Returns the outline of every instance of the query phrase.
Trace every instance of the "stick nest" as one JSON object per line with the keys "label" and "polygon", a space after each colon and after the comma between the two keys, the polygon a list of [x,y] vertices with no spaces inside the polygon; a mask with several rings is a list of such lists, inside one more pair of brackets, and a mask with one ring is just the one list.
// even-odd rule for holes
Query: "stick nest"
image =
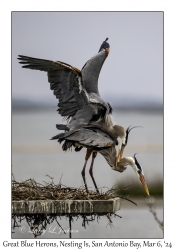
{"label": "stick nest", "polygon": [[29,200],[106,200],[111,199],[117,197],[115,193],[115,196],[110,189],[106,192],[102,192],[98,193],[95,191],[89,190],[88,194],[85,188],[84,187],[76,188],[67,187],[60,183],[58,185],[54,184],[53,180],[49,183],[45,182],[45,184],[42,184],[38,183],[33,179],[28,179],[28,180],[21,182],[17,182],[16,180],[12,180],[12,201]]}

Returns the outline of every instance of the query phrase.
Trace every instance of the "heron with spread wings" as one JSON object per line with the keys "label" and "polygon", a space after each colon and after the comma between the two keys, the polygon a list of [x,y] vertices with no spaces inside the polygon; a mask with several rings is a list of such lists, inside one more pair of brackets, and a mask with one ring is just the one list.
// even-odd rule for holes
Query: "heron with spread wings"
{"label": "heron with spread wings", "polygon": [[[84,166],[82,172],[83,179],[87,190],[88,191],[85,178],[85,170],[87,161],[92,153],[92,161],[90,169],[90,172],[92,179],[97,191],[98,191],[92,172],[93,165],[97,152],[101,153],[106,159],[110,166],[115,170],[122,172],[126,169],[126,165],[130,164],[134,168],[136,169],[140,179],[148,195],[149,194],[144,177],[142,169],[138,168],[136,162],[135,158],[122,158],[122,154],[127,143],[128,133],[122,126],[113,124],[113,122],[111,118],[112,108],[110,104],[106,102],[100,97],[98,89],[98,79],[103,64],[109,53],[109,43],[107,42],[108,37],[102,44],[97,54],[87,61],[81,70],[66,63],[59,61],[46,60],[20,55],[18,56],[19,63],[23,65],[22,67],[47,72],[50,87],[56,97],[59,101],[58,106],[58,111],[61,116],[66,117],[68,121],[67,125],[61,124],[56,124],[57,129],[66,131],[52,138],[53,139],[57,139],[61,142],[64,141],[63,150],[67,150],[71,145],[75,146],[75,151],[79,151],[82,147],[86,147],[87,149]],[[82,136],[84,139],[84,143],[82,143]],[[118,150],[116,152],[116,145],[118,146]]]}

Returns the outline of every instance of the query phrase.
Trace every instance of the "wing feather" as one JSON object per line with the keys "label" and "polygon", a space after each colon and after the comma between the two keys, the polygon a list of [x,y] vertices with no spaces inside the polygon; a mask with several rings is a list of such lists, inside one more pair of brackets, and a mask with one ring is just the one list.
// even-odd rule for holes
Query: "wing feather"
{"label": "wing feather", "polygon": [[58,61],[55,62],[50,60],[40,59],[21,55],[17,58],[21,61],[18,62],[23,65],[22,68],[26,68],[43,71],[47,72],[48,78],[50,85],[50,89],[53,90],[53,93],[59,101],[58,106],[58,111],[62,116],[71,117],[75,115],[78,110],[88,103],[87,95],[82,92],[86,90],[82,87],[81,75],[81,71],[76,68],[68,64]]}
{"label": "wing feather", "polygon": [[104,62],[108,55],[105,50],[103,50],[101,51],[89,60],[86,63],[83,67],[81,71],[83,82],[87,92],[90,93],[95,93],[99,95],[98,86],[98,80],[100,72]]}
{"label": "wing feather", "polygon": [[106,134],[97,128],[96,131],[95,131],[88,129],[81,128],[79,129],[64,133],[64,136],[62,133],[57,135],[58,136],[55,136],[51,139],[61,139],[61,141],[66,140],[71,141],[75,143],[77,142],[78,143],[81,145],[85,146],[101,148],[111,147],[114,143],[114,141]]}
{"label": "wing feather", "polygon": [[98,79],[101,68],[108,54],[109,45],[105,40],[100,48],[99,53],[90,59],[84,66],[81,71],[75,67],[63,62],[59,61],[54,61],[42,59],[19,55],[18,59],[20,64],[22,64],[22,68],[26,68],[43,71],[47,72],[48,78],[50,85],[50,89],[53,90],[53,93],[59,101],[58,106],[58,110],[59,114],[68,118],[73,117],[75,118],[71,121],[75,126],[79,123],[95,122],[105,117],[105,114],[109,113],[110,109],[108,104],[99,96],[98,87]]}

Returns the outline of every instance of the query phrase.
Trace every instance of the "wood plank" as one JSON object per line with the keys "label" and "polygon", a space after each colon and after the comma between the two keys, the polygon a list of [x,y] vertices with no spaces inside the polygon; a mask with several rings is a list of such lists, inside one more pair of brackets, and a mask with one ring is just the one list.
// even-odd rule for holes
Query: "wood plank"
{"label": "wood plank", "polygon": [[119,210],[121,206],[121,202],[120,198],[114,198],[116,199],[104,200],[47,200],[19,201],[12,201],[12,213],[15,214],[61,214],[89,214],[96,213],[100,214],[107,213],[114,213]]}

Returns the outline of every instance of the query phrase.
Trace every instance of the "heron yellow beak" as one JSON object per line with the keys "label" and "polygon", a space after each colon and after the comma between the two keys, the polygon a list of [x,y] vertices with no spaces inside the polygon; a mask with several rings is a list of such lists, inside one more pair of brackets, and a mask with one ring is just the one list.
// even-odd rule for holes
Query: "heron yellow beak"
{"label": "heron yellow beak", "polygon": [[117,163],[122,159],[123,151],[124,153],[124,148],[121,148],[119,151],[117,158]]}
{"label": "heron yellow beak", "polygon": [[150,196],[149,192],[145,179],[143,175],[139,175],[141,176],[139,177],[142,184],[148,196]]}

